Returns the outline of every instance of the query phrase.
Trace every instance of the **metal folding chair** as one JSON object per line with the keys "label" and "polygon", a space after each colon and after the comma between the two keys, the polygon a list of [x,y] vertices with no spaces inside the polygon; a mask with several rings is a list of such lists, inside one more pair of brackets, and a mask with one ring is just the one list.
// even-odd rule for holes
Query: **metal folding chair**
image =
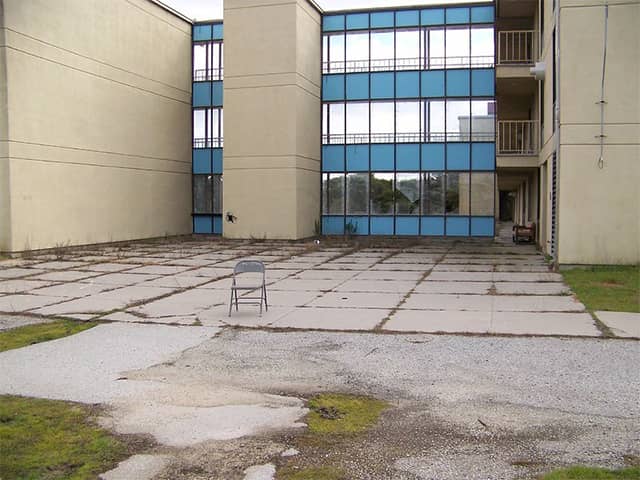
{"label": "metal folding chair", "polygon": [[[238,311],[238,304],[260,305],[260,314],[262,314],[262,305],[264,301],[265,310],[268,311],[265,266],[263,262],[259,261],[241,261],[236,264],[233,272],[233,276],[231,288],[231,295],[229,309],[229,316],[231,316],[232,308],[235,302],[236,311]],[[245,285],[238,282],[238,275],[244,273],[262,273],[262,278],[259,284],[254,283]],[[255,291],[260,290],[260,296],[238,296],[238,291]]]}

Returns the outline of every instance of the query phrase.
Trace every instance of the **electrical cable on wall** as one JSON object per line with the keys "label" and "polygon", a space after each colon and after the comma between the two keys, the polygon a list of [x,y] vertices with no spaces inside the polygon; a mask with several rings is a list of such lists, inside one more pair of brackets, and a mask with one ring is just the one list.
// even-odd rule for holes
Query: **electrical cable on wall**
{"label": "electrical cable on wall", "polygon": [[603,54],[602,74],[601,85],[601,92],[600,101],[595,103],[600,105],[600,134],[596,136],[600,141],[600,153],[597,164],[600,169],[604,169],[604,140],[606,136],[604,133],[604,108],[606,104],[604,97],[606,66],[607,48],[608,34],[608,11],[609,5],[605,3],[604,10],[604,31]]}

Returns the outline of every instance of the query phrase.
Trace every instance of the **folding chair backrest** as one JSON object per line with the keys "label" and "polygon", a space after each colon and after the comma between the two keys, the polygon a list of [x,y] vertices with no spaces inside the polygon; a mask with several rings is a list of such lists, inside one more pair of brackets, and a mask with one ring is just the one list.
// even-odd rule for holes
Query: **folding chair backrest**
{"label": "folding chair backrest", "polygon": [[245,260],[237,263],[234,269],[234,274],[245,273],[265,273],[265,267],[263,262],[259,261],[251,261]]}

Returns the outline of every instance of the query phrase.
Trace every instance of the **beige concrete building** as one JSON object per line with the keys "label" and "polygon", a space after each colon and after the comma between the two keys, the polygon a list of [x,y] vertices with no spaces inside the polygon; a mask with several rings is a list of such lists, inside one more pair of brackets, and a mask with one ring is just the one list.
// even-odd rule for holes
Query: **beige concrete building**
{"label": "beige concrete building", "polygon": [[[497,28],[498,182],[502,200],[502,218],[513,218],[516,223],[536,222],[538,226],[538,242],[544,252],[552,255],[558,264],[631,264],[640,262],[640,57],[640,2],[636,0],[497,0]],[[539,72],[537,80],[529,70],[535,63]]]}
{"label": "beige concrete building", "polygon": [[91,0],[0,0],[0,251],[14,251],[191,233],[191,151],[190,144],[191,88],[191,25],[188,20],[148,0],[113,1]]}
{"label": "beige concrete building", "polygon": [[234,221],[224,223],[224,236],[232,238],[273,238],[296,239],[313,236],[320,206],[320,90],[321,86],[320,57],[321,13],[308,0],[226,0],[224,4],[225,48],[224,108],[225,118],[224,173],[224,210],[234,216]]}

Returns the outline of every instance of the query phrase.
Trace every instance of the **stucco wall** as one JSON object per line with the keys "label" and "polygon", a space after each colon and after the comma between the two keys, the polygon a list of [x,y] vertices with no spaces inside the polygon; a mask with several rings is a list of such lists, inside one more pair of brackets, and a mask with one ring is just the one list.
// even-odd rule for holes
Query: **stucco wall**
{"label": "stucco wall", "polygon": [[11,233],[10,210],[9,175],[8,125],[7,94],[6,71],[6,52],[4,18],[4,0],[0,0],[0,251],[4,251],[9,250]]}
{"label": "stucco wall", "polygon": [[319,214],[320,192],[320,14],[304,0],[226,0],[225,5],[225,70],[224,93],[225,124],[224,209],[237,217],[236,223],[224,223],[224,235],[233,238],[277,238],[296,239],[312,235]]}
{"label": "stucco wall", "polygon": [[599,0],[566,0],[561,3],[560,18],[560,107],[561,129],[560,143],[559,230],[559,264],[585,263],[589,264],[632,263],[640,262],[640,60],[640,3],[631,4],[620,0],[609,0],[608,45],[605,84],[605,142],[603,162],[599,167],[600,106],[596,102],[600,101],[604,31],[604,2]]}
{"label": "stucco wall", "polygon": [[191,191],[190,163],[191,59],[190,24],[146,0],[55,0],[3,0],[6,27],[10,157],[11,237],[7,249],[15,251],[50,247],[60,244],[81,244],[190,233]]}

